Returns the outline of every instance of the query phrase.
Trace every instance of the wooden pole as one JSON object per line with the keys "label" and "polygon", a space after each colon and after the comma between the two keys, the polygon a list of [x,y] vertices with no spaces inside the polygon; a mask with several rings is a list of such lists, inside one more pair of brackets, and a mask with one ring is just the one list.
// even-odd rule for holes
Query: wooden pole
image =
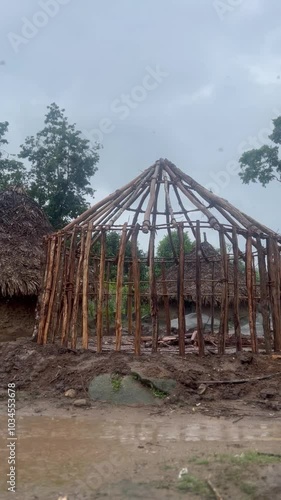
{"label": "wooden pole", "polygon": [[163,299],[165,313],[166,323],[166,331],[167,335],[171,335],[171,327],[170,308],[170,304],[169,300],[168,293],[166,278],[166,267],[165,262],[163,259],[161,263],[162,284]]}
{"label": "wooden pole", "polygon": [[134,297],[135,319],[135,328],[134,347],[136,355],[140,355],[141,349],[141,312],[140,289],[140,268],[138,260],[138,247],[137,243],[140,226],[137,224],[133,232],[132,236],[131,245],[132,261],[132,265],[134,285]]}
{"label": "wooden pole", "polygon": [[267,354],[270,354],[272,350],[271,342],[270,321],[269,291],[268,286],[268,276],[266,267],[265,254],[266,251],[263,246],[259,237],[256,238],[258,257],[258,261],[260,281],[260,311],[262,315],[263,323],[263,327],[265,343],[265,349]]}
{"label": "wooden pole", "polygon": [[43,336],[42,341],[44,345],[47,343],[48,335],[48,329],[45,329],[46,321],[48,317],[48,313],[52,288],[53,276],[53,269],[55,252],[56,244],[56,237],[52,235],[51,239],[50,252],[50,256],[47,276],[46,287],[46,291],[44,299],[43,309],[43,313],[44,321],[42,331],[43,329]]}
{"label": "wooden pole", "polygon": [[57,236],[55,239],[56,243],[56,247],[54,261],[54,265],[53,280],[48,310],[43,337],[47,339],[48,338],[48,334],[50,330],[50,324],[53,317],[53,309],[56,290],[58,278],[59,270],[61,262],[61,255],[62,237],[60,233],[59,232]]}
{"label": "wooden pole", "polygon": [[128,328],[128,334],[131,335],[132,335],[132,329],[133,331],[132,322],[132,298],[133,300],[132,283],[133,277],[132,264],[130,264],[129,275],[128,293],[127,300],[127,308]]}
{"label": "wooden pole", "polygon": [[105,292],[106,296],[105,298],[106,302],[105,308],[106,312],[106,329],[107,335],[109,335],[110,327],[110,321],[109,302],[110,286],[109,281],[110,283],[110,261],[107,262],[106,271],[106,288]]}
{"label": "wooden pole", "polygon": [[236,341],[236,351],[238,352],[242,351],[242,345],[241,330],[239,308],[239,250],[237,232],[236,228],[234,226],[232,235],[233,245],[233,252],[234,256],[233,267],[233,316],[235,333]]}
{"label": "wooden pole", "polygon": [[63,346],[67,346],[69,334],[71,314],[72,312],[73,288],[73,282],[75,270],[76,256],[77,234],[77,227],[75,226],[72,231],[70,246],[67,258],[67,265],[65,279],[65,292],[63,314],[62,333],[61,342]]}
{"label": "wooden pole", "polygon": [[50,265],[50,259],[51,251],[50,253],[52,237],[48,237],[45,241],[46,249],[46,259],[44,277],[42,289],[41,294],[40,307],[38,327],[37,344],[43,344],[44,327],[46,318],[46,305],[45,307],[47,288],[47,283]]}
{"label": "wooden pole", "polygon": [[219,334],[219,344],[218,351],[220,355],[225,354],[225,348],[226,338],[228,331],[228,259],[224,235],[221,230],[219,234],[220,242],[221,263],[222,279],[221,307],[221,312]]}
{"label": "wooden pole", "polygon": [[92,222],[88,222],[87,231],[83,261],[83,274],[82,297],[82,346],[84,349],[88,349],[88,341],[89,336],[88,327],[88,298],[89,276],[89,260],[90,254],[93,224]]}
{"label": "wooden pole", "polygon": [[201,241],[200,226],[200,222],[198,219],[196,222],[196,303],[197,325],[197,331],[199,352],[199,356],[204,356],[204,340],[203,333],[202,312],[202,304],[201,285],[202,281],[201,270]]}
{"label": "wooden pole", "polygon": [[267,241],[268,268],[269,273],[270,293],[271,304],[272,318],[273,327],[274,343],[274,351],[281,351],[281,334],[280,293],[280,264],[278,246],[274,239],[270,237]]}
{"label": "wooden pole", "polygon": [[96,328],[97,342],[97,353],[100,353],[102,350],[103,325],[103,314],[104,292],[104,281],[105,267],[106,245],[106,236],[104,230],[102,231],[101,242],[100,260],[99,277],[98,299],[97,310],[97,324]]}
{"label": "wooden pole", "polygon": [[116,331],[116,351],[121,351],[122,331],[122,305],[123,289],[124,267],[124,261],[126,246],[127,222],[123,227],[119,250],[118,263],[117,267],[116,290],[116,319],[115,323]]}
{"label": "wooden pole", "polygon": [[81,275],[82,267],[84,259],[85,243],[86,236],[83,228],[81,232],[80,243],[79,247],[80,253],[77,268],[75,284],[74,295],[72,314],[70,322],[71,346],[72,349],[76,349],[77,337],[77,324],[79,307],[80,301],[81,279]]}
{"label": "wooden pole", "polygon": [[180,356],[185,356],[185,336],[186,332],[185,313],[184,290],[184,282],[185,262],[184,239],[183,224],[178,224],[179,249],[179,255],[178,278],[178,325],[179,347],[179,352]]}
{"label": "wooden pole", "polygon": [[248,305],[249,323],[251,339],[252,349],[253,352],[256,353],[258,352],[258,347],[256,333],[256,326],[254,310],[254,304],[253,283],[253,279],[252,256],[252,237],[249,232],[246,242],[246,282],[248,298]]}
{"label": "wooden pole", "polygon": [[212,262],[212,274],[211,293],[211,333],[213,336],[214,332],[214,328],[215,310],[215,268],[215,262]]}

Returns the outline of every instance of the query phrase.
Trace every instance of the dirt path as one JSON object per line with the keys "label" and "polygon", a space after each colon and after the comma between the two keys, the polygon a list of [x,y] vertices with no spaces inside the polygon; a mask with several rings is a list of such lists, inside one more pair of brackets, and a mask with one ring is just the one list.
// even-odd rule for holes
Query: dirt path
{"label": "dirt path", "polygon": [[[19,411],[17,417],[17,493],[12,497],[23,500],[57,500],[60,494],[67,495],[68,499],[89,500],[101,498],[128,499],[153,499],[210,498],[215,498],[208,481],[220,492],[222,499],[280,499],[281,473],[280,445],[281,439],[281,420],[243,418],[238,422],[223,418],[211,418],[200,415],[188,415],[183,411],[171,410],[164,415],[155,414],[155,409],[115,408],[105,406],[71,413],[67,417],[65,410],[60,410],[60,416],[51,415],[49,411],[41,416],[32,417],[32,409]],[[5,463],[6,449],[6,417],[0,417],[0,430],[1,471],[8,469]],[[2,475],[0,485],[1,500],[11,498],[6,489]],[[179,479],[179,473],[187,468],[188,474]]]}

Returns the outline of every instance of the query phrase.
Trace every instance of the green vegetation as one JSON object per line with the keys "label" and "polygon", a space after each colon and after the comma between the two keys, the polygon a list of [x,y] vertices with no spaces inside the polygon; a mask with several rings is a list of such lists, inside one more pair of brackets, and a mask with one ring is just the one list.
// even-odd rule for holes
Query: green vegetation
{"label": "green vegetation", "polygon": [[186,474],[182,476],[177,485],[177,487],[180,491],[187,492],[191,492],[201,497],[202,498],[213,498],[213,496],[207,483],[205,480],[198,479],[198,478],[190,474]]}
{"label": "green vegetation", "polygon": [[45,117],[45,127],[34,136],[27,137],[17,157],[28,161],[25,164],[7,157],[2,147],[8,144],[5,138],[9,126],[8,122],[0,123],[0,190],[4,190],[10,187],[23,187],[28,195],[36,201],[45,212],[54,228],[59,229],[85,211],[88,207],[85,196],[94,196],[94,191],[91,186],[91,180],[97,169],[99,145],[90,145],[89,141],[83,138],[80,131],[76,129],[76,124],[69,124],[64,109],[61,109],[53,102],[47,109],[47,113]]}
{"label": "green vegetation", "polygon": [[281,144],[281,116],[273,120],[274,127],[272,133],[269,137],[273,144],[271,145],[265,145],[257,149],[254,149],[244,152],[240,159],[241,171],[239,174],[244,184],[248,184],[251,182],[255,183],[260,182],[264,187],[273,180],[281,182],[281,161],[279,157],[279,148]]}
{"label": "green vegetation", "polygon": [[[173,259],[174,257],[173,251],[170,239],[168,234],[166,234],[159,243],[157,249],[156,256],[160,259]],[[184,232],[184,244],[185,254],[190,253],[193,248],[193,244],[191,241],[187,232]],[[177,256],[179,256],[179,251],[180,249],[178,232],[175,230],[171,232],[173,245],[175,249]]]}
{"label": "green vegetation", "polygon": [[152,391],[154,396],[157,398],[162,399],[166,398],[167,394],[166,394],[162,391],[154,387],[152,387]]}
{"label": "green vegetation", "polygon": [[122,383],[122,377],[118,374],[112,374],[111,379],[111,383],[114,391],[118,392],[120,390]]}

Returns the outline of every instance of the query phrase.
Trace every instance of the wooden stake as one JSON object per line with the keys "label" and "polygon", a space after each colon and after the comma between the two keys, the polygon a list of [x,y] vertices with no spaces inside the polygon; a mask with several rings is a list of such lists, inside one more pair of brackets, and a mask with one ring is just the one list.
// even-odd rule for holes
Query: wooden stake
{"label": "wooden stake", "polygon": [[260,310],[262,315],[263,321],[263,327],[265,343],[265,349],[267,354],[270,354],[272,350],[271,342],[270,321],[269,291],[268,284],[268,276],[266,267],[265,254],[265,250],[261,242],[261,238],[256,238],[258,256],[258,260],[260,280]]}
{"label": "wooden stake", "polygon": [[219,334],[219,340],[218,353],[221,355],[225,353],[225,348],[226,338],[228,331],[228,259],[224,235],[221,230],[219,234],[220,238],[220,247],[221,259],[222,281],[221,306],[221,312]]}
{"label": "wooden stake", "polygon": [[69,333],[70,327],[70,322],[72,310],[73,290],[73,284],[75,268],[76,258],[77,234],[77,229],[76,225],[73,229],[71,239],[69,251],[67,257],[67,265],[65,279],[65,292],[63,314],[62,333],[61,342],[63,346],[67,346],[68,342]]}
{"label": "wooden stake", "polygon": [[88,339],[89,335],[88,328],[88,296],[89,274],[89,260],[90,254],[93,224],[92,222],[88,222],[85,248],[83,260],[83,280],[82,303],[82,346],[84,349],[88,349]]}
{"label": "wooden stake", "polygon": [[45,239],[46,258],[44,277],[42,291],[41,290],[40,307],[39,315],[38,330],[37,343],[41,345],[43,342],[44,328],[46,317],[46,309],[45,305],[47,288],[47,283],[49,270],[51,241],[51,237],[49,237]]}
{"label": "wooden stake", "polygon": [[178,281],[178,325],[179,347],[179,352],[180,356],[185,356],[185,335],[186,331],[185,314],[184,289],[184,282],[185,260],[184,241],[183,224],[178,224],[178,228],[179,246],[180,249],[179,254]]}
{"label": "wooden stake", "polygon": [[82,267],[84,259],[85,243],[86,238],[84,229],[82,230],[80,240],[80,253],[77,268],[75,285],[74,294],[72,313],[70,324],[71,344],[71,349],[76,349],[77,337],[77,325],[79,306],[80,301],[81,279],[81,275]]}
{"label": "wooden stake", "polygon": [[56,248],[55,252],[54,263],[53,280],[49,303],[48,311],[43,335],[46,339],[48,338],[48,334],[50,330],[50,326],[51,320],[53,316],[53,311],[54,301],[56,290],[59,271],[59,270],[61,263],[61,255],[62,237],[60,233],[59,232],[56,238],[55,237],[56,244]]}
{"label": "wooden stake", "polygon": [[272,318],[273,327],[274,343],[274,351],[281,351],[281,332],[280,309],[280,272],[279,268],[280,264],[279,257],[279,253],[277,244],[272,238],[268,238],[267,243],[268,269],[269,275],[270,291],[270,295]]}
{"label": "wooden stake", "polygon": [[163,299],[165,312],[166,324],[166,333],[167,335],[171,335],[171,327],[170,308],[170,304],[168,295],[168,291],[166,279],[166,267],[165,262],[163,259],[161,263],[162,283]]}
{"label": "wooden stake", "polygon": [[252,349],[253,352],[256,353],[258,352],[258,347],[256,333],[256,327],[254,311],[253,283],[253,279],[252,272],[253,271],[252,264],[252,238],[251,234],[248,234],[246,245],[246,282],[248,297],[248,305],[249,323],[251,339]]}
{"label": "wooden stake", "polygon": [[212,275],[211,294],[211,333],[214,334],[214,328],[215,310],[215,281],[215,262],[212,262]]}
{"label": "wooden stake", "polygon": [[116,288],[116,320],[115,324],[116,330],[116,351],[121,351],[122,331],[122,305],[123,289],[124,267],[124,261],[126,246],[127,224],[124,224],[120,243],[118,261],[117,269]]}
{"label": "wooden stake", "polygon": [[100,264],[99,273],[99,284],[98,293],[97,316],[97,324],[96,328],[97,342],[97,353],[100,353],[102,350],[103,325],[103,314],[104,292],[104,279],[105,267],[106,245],[106,236],[104,231],[102,231],[101,242]]}
{"label": "wooden stake", "polygon": [[133,299],[132,286],[133,274],[132,270],[132,266],[130,263],[129,276],[128,292],[127,301],[127,308],[128,328],[128,334],[131,335],[132,335],[132,305]]}
{"label": "wooden stake", "polygon": [[241,330],[239,308],[239,248],[238,244],[237,231],[234,226],[232,235],[234,260],[233,263],[233,281],[234,279],[233,288],[233,316],[235,333],[236,341],[236,351],[238,352],[242,351],[242,345]]}
{"label": "wooden stake", "polygon": [[204,356],[205,353],[204,350],[203,323],[202,322],[202,304],[201,285],[202,281],[201,270],[201,241],[200,226],[200,222],[198,219],[196,222],[196,303],[197,325],[197,331],[199,352],[199,356]]}
{"label": "wooden stake", "polygon": [[135,330],[134,347],[136,355],[140,355],[141,351],[141,312],[140,289],[140,267],[138,261],[138,247],[137,243],[140,226],[137,224],[133,232],[132,236],[131,245],[132,261],[132,265],[134,285],[134,297],[135,319]]}
{"label": "wooden stake", "polygon": [[57,237],[53,236],[51,238],[49,263],[47,276],[45,298],[44,296],[43,312],[42,310],[44,321],[42,330],[44,331],[43,336],[43,342],[44,346],[47,342],[48,336],[48,329],[43,328],[46,324],[46,321],[48,317],[48,311],[51,294],[53,277],[53,269],[54,259],[56,244],[56,238]]}

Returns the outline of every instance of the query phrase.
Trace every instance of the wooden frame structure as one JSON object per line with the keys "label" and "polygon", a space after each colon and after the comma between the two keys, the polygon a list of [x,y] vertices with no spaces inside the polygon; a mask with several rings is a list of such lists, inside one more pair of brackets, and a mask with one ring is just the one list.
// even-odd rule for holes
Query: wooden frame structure
{"label": "wooden frame structure", "polygon": [[[242,298],[239,291],[239,259],[245,260],[245,282],[249,319],[249,325],[252,351],[257,353],[256,316],[258,307],[262,315],[266,353],[272,350],[271,322],[273,327],[273,350],[281,351],[280,262],[280,250],[281,236],[243,213],[227,201],[206,189],[166,159],[160,159],[131,182],[96,204],[62,230],[46,238],[46,266],[40,302],[40,314],[38,328],[38,344],[59,340],[64,347],[69,345],[75,350],[81,337],[82,347],[87,349],[89,344],[89,301],[92,300],[95,308],[95,322],[96,352],[102,352],[104,331],[109,331],[110,268],[115,265],[115,348],[119,352],[122,348],[124,286],[127,286],[127,304],[126,317],[129,333],[134,337],[134,351],[138,356],[141,352],[142,319],[141,308],[144,298],[150,307],[152,339],[152,351],[156,353],[158,346],[159,323],[158,319],[159,291],[156,274],[155,243],[156,233],[164,229],[169,237],[177,268],[179,335],[179,354],[185,355],[185,324],[184,301],[185,266],[191,265],[184,251],[184,231],[188,229],[195,239],[196,295],[197,329],[199,354],[204,355],[205,348],[201,313],[203,276],[201,267],[203,258],[202,231],[213,231],[218,235],[221,272],[220,326],[219,331],[218,352],[223,355],[228,330],[229,306],[231,299],[237,351],[241,350],[241,333],[239,309]],[[165,261],[159,262],[162,296],[166,311],[167,333],[170,333],[169,299],[167,292]],[[108,258],[106,251],[107,235],[112,231],[120,231],[121,235],[117,259]],[[144,262],[138,256],[138,241],[141,234],[148,236],[148,250]],[[143,294],[139,273],[143,264],[148,268],[147,288]],[[177,230],[180,244],[179,253],[174,247],[171,230]],[[125,253],[129,241],[131,251],[130,256]],[[214,293],[209,301],[214,311]],[[123,224],[119,221],[129,214],[127,222]],[[125,279],[124,270],[125,264],[129,270]],[[259,274],[259,282],[255,281],[257,269]],[[230,284],[230,265],[233,278]]]}

